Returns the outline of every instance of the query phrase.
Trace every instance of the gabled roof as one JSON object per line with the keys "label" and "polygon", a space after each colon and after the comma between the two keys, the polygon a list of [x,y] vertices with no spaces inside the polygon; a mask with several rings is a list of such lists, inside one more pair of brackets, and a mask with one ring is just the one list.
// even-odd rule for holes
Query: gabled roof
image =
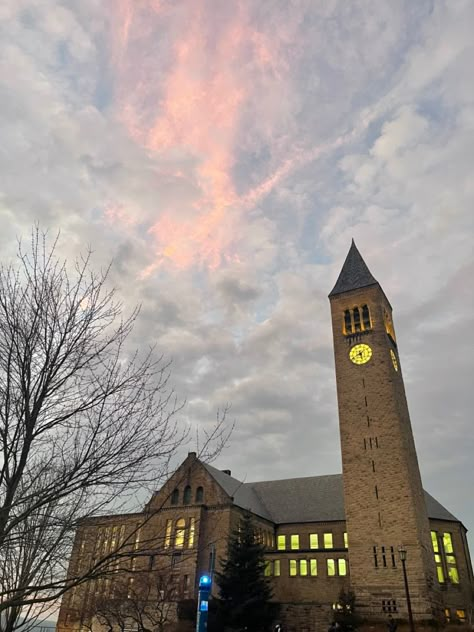
{"label": "gabled roof", "polygon": [[[308,522],[345,521],[345,515],[342,474],[245,483],[207,464],[203,464],[207,471],[233,500],[234,504],[239,507],[278,524]],[[425,491],[425,499],[429,518],[459,522],[459,520],[429,494]]]}
{"label": "gabled roof", "polygon": [[378,283],[369,270],[365,262],[359,252],[355,244],[354,240],[352,240],[351,246],[338,278],[334,287],[329,295],[329,297],[346,292],[376,284]]}

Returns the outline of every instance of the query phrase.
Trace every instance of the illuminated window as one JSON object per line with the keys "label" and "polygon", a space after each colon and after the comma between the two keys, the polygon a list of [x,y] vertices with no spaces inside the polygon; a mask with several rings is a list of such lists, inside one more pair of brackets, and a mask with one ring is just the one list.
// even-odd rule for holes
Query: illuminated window
{"label": "illuminated window", "polygon": [[455,584],[459,584],[459,576],[458,571],[456,566],[448,566],[448,575],[451,582],[451,583]]}
{"label": "illuminated window", "polygon": [[172,521],[171,519],[170,519],[166,521],[165,539],[164,544],[165,548],[169,548],[171,544]]}
{"label": "illuminated window", "polygon": [[371,325],[369,309],[367,305],[363,305],[362,308],[362,317],[364,331],[365,330],[371,329]]}
{"label": "illuminated window", "polygon": [[303,576],[307,576],[308,574],[308,567],[307,560],[302,559],[299,561],[299,565],[300,575]]}
{"label": "illuminated window", "polygon": [[344,315],[344,333],[347,334],[351,334],[352,332],[352,326],[351,315],[350,310],[345,310]]}
{"label": "illuminated window", "polygon": [[453,549],[451,533],[443,533],[443,544],[445,553],[453,553]]}
{"label": "illuminated window", "polygon": [[195,534],[195,518],[190,518],[189,524],[188,543],[188,548],[192,548],[194,546]]}
{"label": "illuminated window", "polygon": [[450,623],[451,619],[450,609],[448,608],[447,607],[444,611],[446,623]]}
{"label": "illuminated window", "polygon": [[432,547],[434,552],[434,556],[436,568],[437,578],[439,583],[441,584],[445,583],[445,575],[443,567],[442,560],[439,547],[438,535],[436,531],[431,531],[431,535]]}
{"label": "illuminated window", "polygon": [[290,538],[290,548],[293,550],[298,550],[299,548],[299,535],[291,535]]}
{"label": "illuminated window", "polygon": [[347,548],[348,548],[348,536],[347,532],[344,532],[343,536],[344,540],[344,547]]}
{"label": "illuminated window", "polygon": [[355,307],[353,310],[354,328],[355,332],[360,332],[361,330],[361,325],[359,308]]}
{"label": "illuminated window", "polygon": [[389,336],[395,343],[396,340],[392,319],[390,314],[384,309],[384,320],[386,332]]}
{"label": "illuminated window", "polygon": [[347,574],[347,563],[345,559],[344,558],[340,558],[339,560],[338,558],[338,574],[341,576],[346,576]]}
{"label": "illuminated window", "polygon": [[276,559],[275,561],[274,559],[273,566],[274,576],[279,577],[280,575],[280,560]]}
{"label": "illuminated window", "polygon": [[267,577],[271,576],[272,572],[272,562],[269,560],[265,560],[264,575]]}
{"label": "illuminated window", "polygon": [[289,575],[292,576],[292,577],[297,575],[297,560],[289,560]]}
{"label": "illuminated window", "polygon": [[277,538],[277,549],[280,550],[286,550],[286,535],[278,535]]}
{"label": "illuminated window", "polygon": [[439,552],[439,545],[438,541],[437,532],[435,531],[431,531],[431,537],[433,549],[434,552],[437,553]]}
{"label": "illuminated window", "polygon": [[326,560],[327,566],[327,575],[331,577],[336,575],[336,567],[335,560],[333,559],[328,559]]}
{"label": "illuminated window", "polygon": [[310,549],[318,549],[319,547],[319,545],[318,534],[311,534],[309,535],[310,543]]}
{"label": "illuminated window", "polygon": [[323,537],[324,547],[326,549],[332,549],[333,547],[333,534],[331,533],[324,533]]}
{"label": "illuminated window", "polygon": [[186,524],[183,518],[176,520],[175,535],[175,548],[183,548],[185,540],[185,528]]}
{"label": "illuminated window", "polygon": [[186,486],[184,490],[183,497],[183,504],[190,504],[191,500],[191,488],[190,486]]}
{"label": "illuminated window", "polygon": [[465,610],[461,609],[457,609],[456,612],[456,616],[459,621],[464,623],[466,620],[466,614]]}
{"label": "illuminated window", "polygon": [[196,490],[195,498],[195,502],[198,503],[204,502],[203,501],[203,499],[204,491],[202,486],[199,486]]}
{"label": "illuminated window", "polygon": [[310,572],[311,576],[317,576],[317,560],[315,559],[310,559]]}
{"label": "illuminated window", "polygon": [[171,505],[177,505],[179,502],[179,491],[180,490],[176,489],[172,492],[171,499]]}

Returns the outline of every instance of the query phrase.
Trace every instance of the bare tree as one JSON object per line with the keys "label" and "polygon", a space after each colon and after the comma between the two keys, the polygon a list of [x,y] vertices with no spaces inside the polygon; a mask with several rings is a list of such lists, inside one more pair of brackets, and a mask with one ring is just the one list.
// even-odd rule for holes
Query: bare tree
{"label": "bare tree", "polygon": [[[138,313],[136,309],[126,318],[113,290],[107,289],[107,271],[95,274],[90,268],[90,252],[75,262],[72,271],[57,255],[57,240],[49,248],[46,237],[37,229],[32,232],[31,248],[25,251],[20,243],[15,264],[0,267],[0,632],[11,632],[29,610],[37,615],[68,590],[110,569],[111,555],[95,558],[91,564],[75,573],[67,575],[67,560],[79,518],[105,513],[125,491],[130,494],[152,480],[155,485],[169,474],[169,464],[187,433],[176,423],[177,401],[169,383],[169,366],[153,349],[129,354],[126,343]],[[117,557],[129,555],[126,541],[112,553]],[[209,441],[220,436],[219,422]]]}

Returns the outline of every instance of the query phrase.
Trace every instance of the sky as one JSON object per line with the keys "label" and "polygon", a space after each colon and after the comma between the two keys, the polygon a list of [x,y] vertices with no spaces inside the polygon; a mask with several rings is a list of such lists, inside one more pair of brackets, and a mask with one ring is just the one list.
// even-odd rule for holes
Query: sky
{"label": "sky", "polygon": [[60,252],[71,258],[90,246],[97,269],[113,260],[111,278],[127,309],[140,302],[141,312],[130,343],[142,349],[153,343],[172,363],[172,384],[185,404],[182,421],[206,429],[227,403],[236,429],[216,464],[246,482],[341,472],[334,365],[328,297],[353,239],[394,307],[394,321],[424,487],[474,531],[473,479],[473,333],[474,83],[472,79],[474,4],[471,0],[359,0],[233,0],[1,0],[0,11],[0,254],[5,261],[14,252],[17,236],[28,236],[34,221],[53,234],[61,230]]}

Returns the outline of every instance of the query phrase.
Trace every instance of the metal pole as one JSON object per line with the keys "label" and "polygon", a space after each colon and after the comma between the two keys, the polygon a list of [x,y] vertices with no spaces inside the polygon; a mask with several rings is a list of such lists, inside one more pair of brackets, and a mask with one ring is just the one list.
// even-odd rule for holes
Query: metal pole
{"label": "metal pole", "polygon": [[410,632],[415,632],[414,622],[413,617],[411,605],[411,601],[409,591],[406,569],[406,563],[405,559],[402,559],[402,564],[404,580],[406,596],[407,607],[409,620]]}

